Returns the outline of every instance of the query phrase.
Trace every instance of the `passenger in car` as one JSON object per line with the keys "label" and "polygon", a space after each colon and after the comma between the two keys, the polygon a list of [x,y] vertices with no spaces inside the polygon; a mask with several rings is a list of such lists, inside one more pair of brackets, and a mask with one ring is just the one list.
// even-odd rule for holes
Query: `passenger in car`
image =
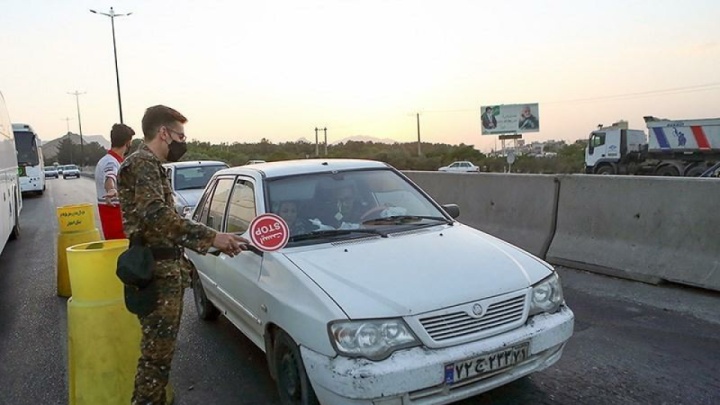
{"label": "passenger in car", "polygon": [[299,211],[298,204],[294,201],[287,200],[280,203],[277,214],[284,219],[288,226],[290,232],[290,236],[292,236],[304,234],[310,231],[305,219],[299,219]]}

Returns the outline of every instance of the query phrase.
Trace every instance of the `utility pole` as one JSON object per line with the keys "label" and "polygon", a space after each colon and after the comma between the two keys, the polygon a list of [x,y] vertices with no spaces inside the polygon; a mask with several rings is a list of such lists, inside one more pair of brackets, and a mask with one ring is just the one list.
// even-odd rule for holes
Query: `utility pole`
{"label": "utility pole", "polygon": [[324,134],[324,156],[327,156],[328,152],[327,135],[327,128],[325,127],[323,128]]}
{"label": "utility pole", "polygon": [[120,119],[120,123],[123,124],[123,118],[121,97],[118,65],[117,58],[117,51],[115,35],[114,22],[114,18],[119,17],[132,15],[132,12],[124,14],[115,13],[113,7],[111,7],[109,13],[105,13],[96,11],[91,9],[90,12],[106,16],[110,18],[111,22],[112,31],[113,47],[115,66],[116,76],[116,80],[118,99]]}
{"label": "utility pole", "polygon": [[318,135],[318,130],[319,130],[316,126],[315,128],[315,147],[316,145],[315,152],[315,157],[317,157],[319,156],[319,152]]}
{"label": "utility pole", "polygon": [[71,93],[69,92],[67,93],[76,97],[77,112],[78,116],[79,131],[81,143],[80,165],[81,169],[84,165],[84,148],[83,135],[81,123],[81,119],[79,101],[79,95],[85,94],[85,92],[80,92],[76,91]]}
{"label": "utility pole", "polygon": [[417,144],[418,153],[418,157],[422,157],[421,146],[420,126],[420,124],[419,113],[416,113],[417,127],[417,135],[418,139]]}
{"label": "utility pole", "polygon": [[67,134],[68,133],[70,133],[69,126],[69,121],[73,119],[71,118],[68,117],[61,119],[66,121]]}

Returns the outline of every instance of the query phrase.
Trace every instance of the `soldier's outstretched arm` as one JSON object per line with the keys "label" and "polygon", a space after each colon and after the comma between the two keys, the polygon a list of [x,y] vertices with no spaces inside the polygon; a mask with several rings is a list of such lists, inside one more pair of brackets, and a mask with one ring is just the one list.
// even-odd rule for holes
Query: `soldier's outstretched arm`
{"label": "soldier's outstretched arm", "polygon": [[212,245],[217,232],[209,227],[181,217],[175,210],[173,206],[166,203],[161,186],[165,180],[162,173],[156,166],[149,162],[140,162],[135,169],[135,202],[140,215],[148,221],[148,226],[163,234],[176,243],[201,253],[205,253]]}

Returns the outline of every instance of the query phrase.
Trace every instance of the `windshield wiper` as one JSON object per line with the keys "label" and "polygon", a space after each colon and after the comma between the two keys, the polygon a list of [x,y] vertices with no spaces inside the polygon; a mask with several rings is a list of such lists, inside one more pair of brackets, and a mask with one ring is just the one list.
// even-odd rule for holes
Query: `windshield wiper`
{"label": "windshield wiper", "polygon": [[423,220],[431,220],[440,221],[452,225],[453,221],[446,219],[448,218],[437,216],[432,216],[410,215],[395,215],[390,217],[377,218],[365,221],[363,224],[372,223],[386,223],[401,224],[405,224],[409,222]]}
{"label": "windshield wiper", "polygon": [[378,235],[384,238],[387,238],[387,233],[381,231],[377,229],[335,229],[331,230],[320,230],[294,236],[293,236],[288,239],[292,242],[315,239],[320,239],[328,237],[343,236],[353,234],[369,234]]}

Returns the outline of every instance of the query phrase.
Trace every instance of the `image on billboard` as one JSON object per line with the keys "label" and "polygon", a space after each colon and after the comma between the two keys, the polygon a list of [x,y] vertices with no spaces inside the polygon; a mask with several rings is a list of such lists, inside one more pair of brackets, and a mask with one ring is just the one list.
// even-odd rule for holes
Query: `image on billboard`
{"label": "image on billboard", "polygon": [[481,123],[482,135],[518,133],[539,132],[539,107],[538,103],[529,103],[527,104],[495,105],[481,106]]}

